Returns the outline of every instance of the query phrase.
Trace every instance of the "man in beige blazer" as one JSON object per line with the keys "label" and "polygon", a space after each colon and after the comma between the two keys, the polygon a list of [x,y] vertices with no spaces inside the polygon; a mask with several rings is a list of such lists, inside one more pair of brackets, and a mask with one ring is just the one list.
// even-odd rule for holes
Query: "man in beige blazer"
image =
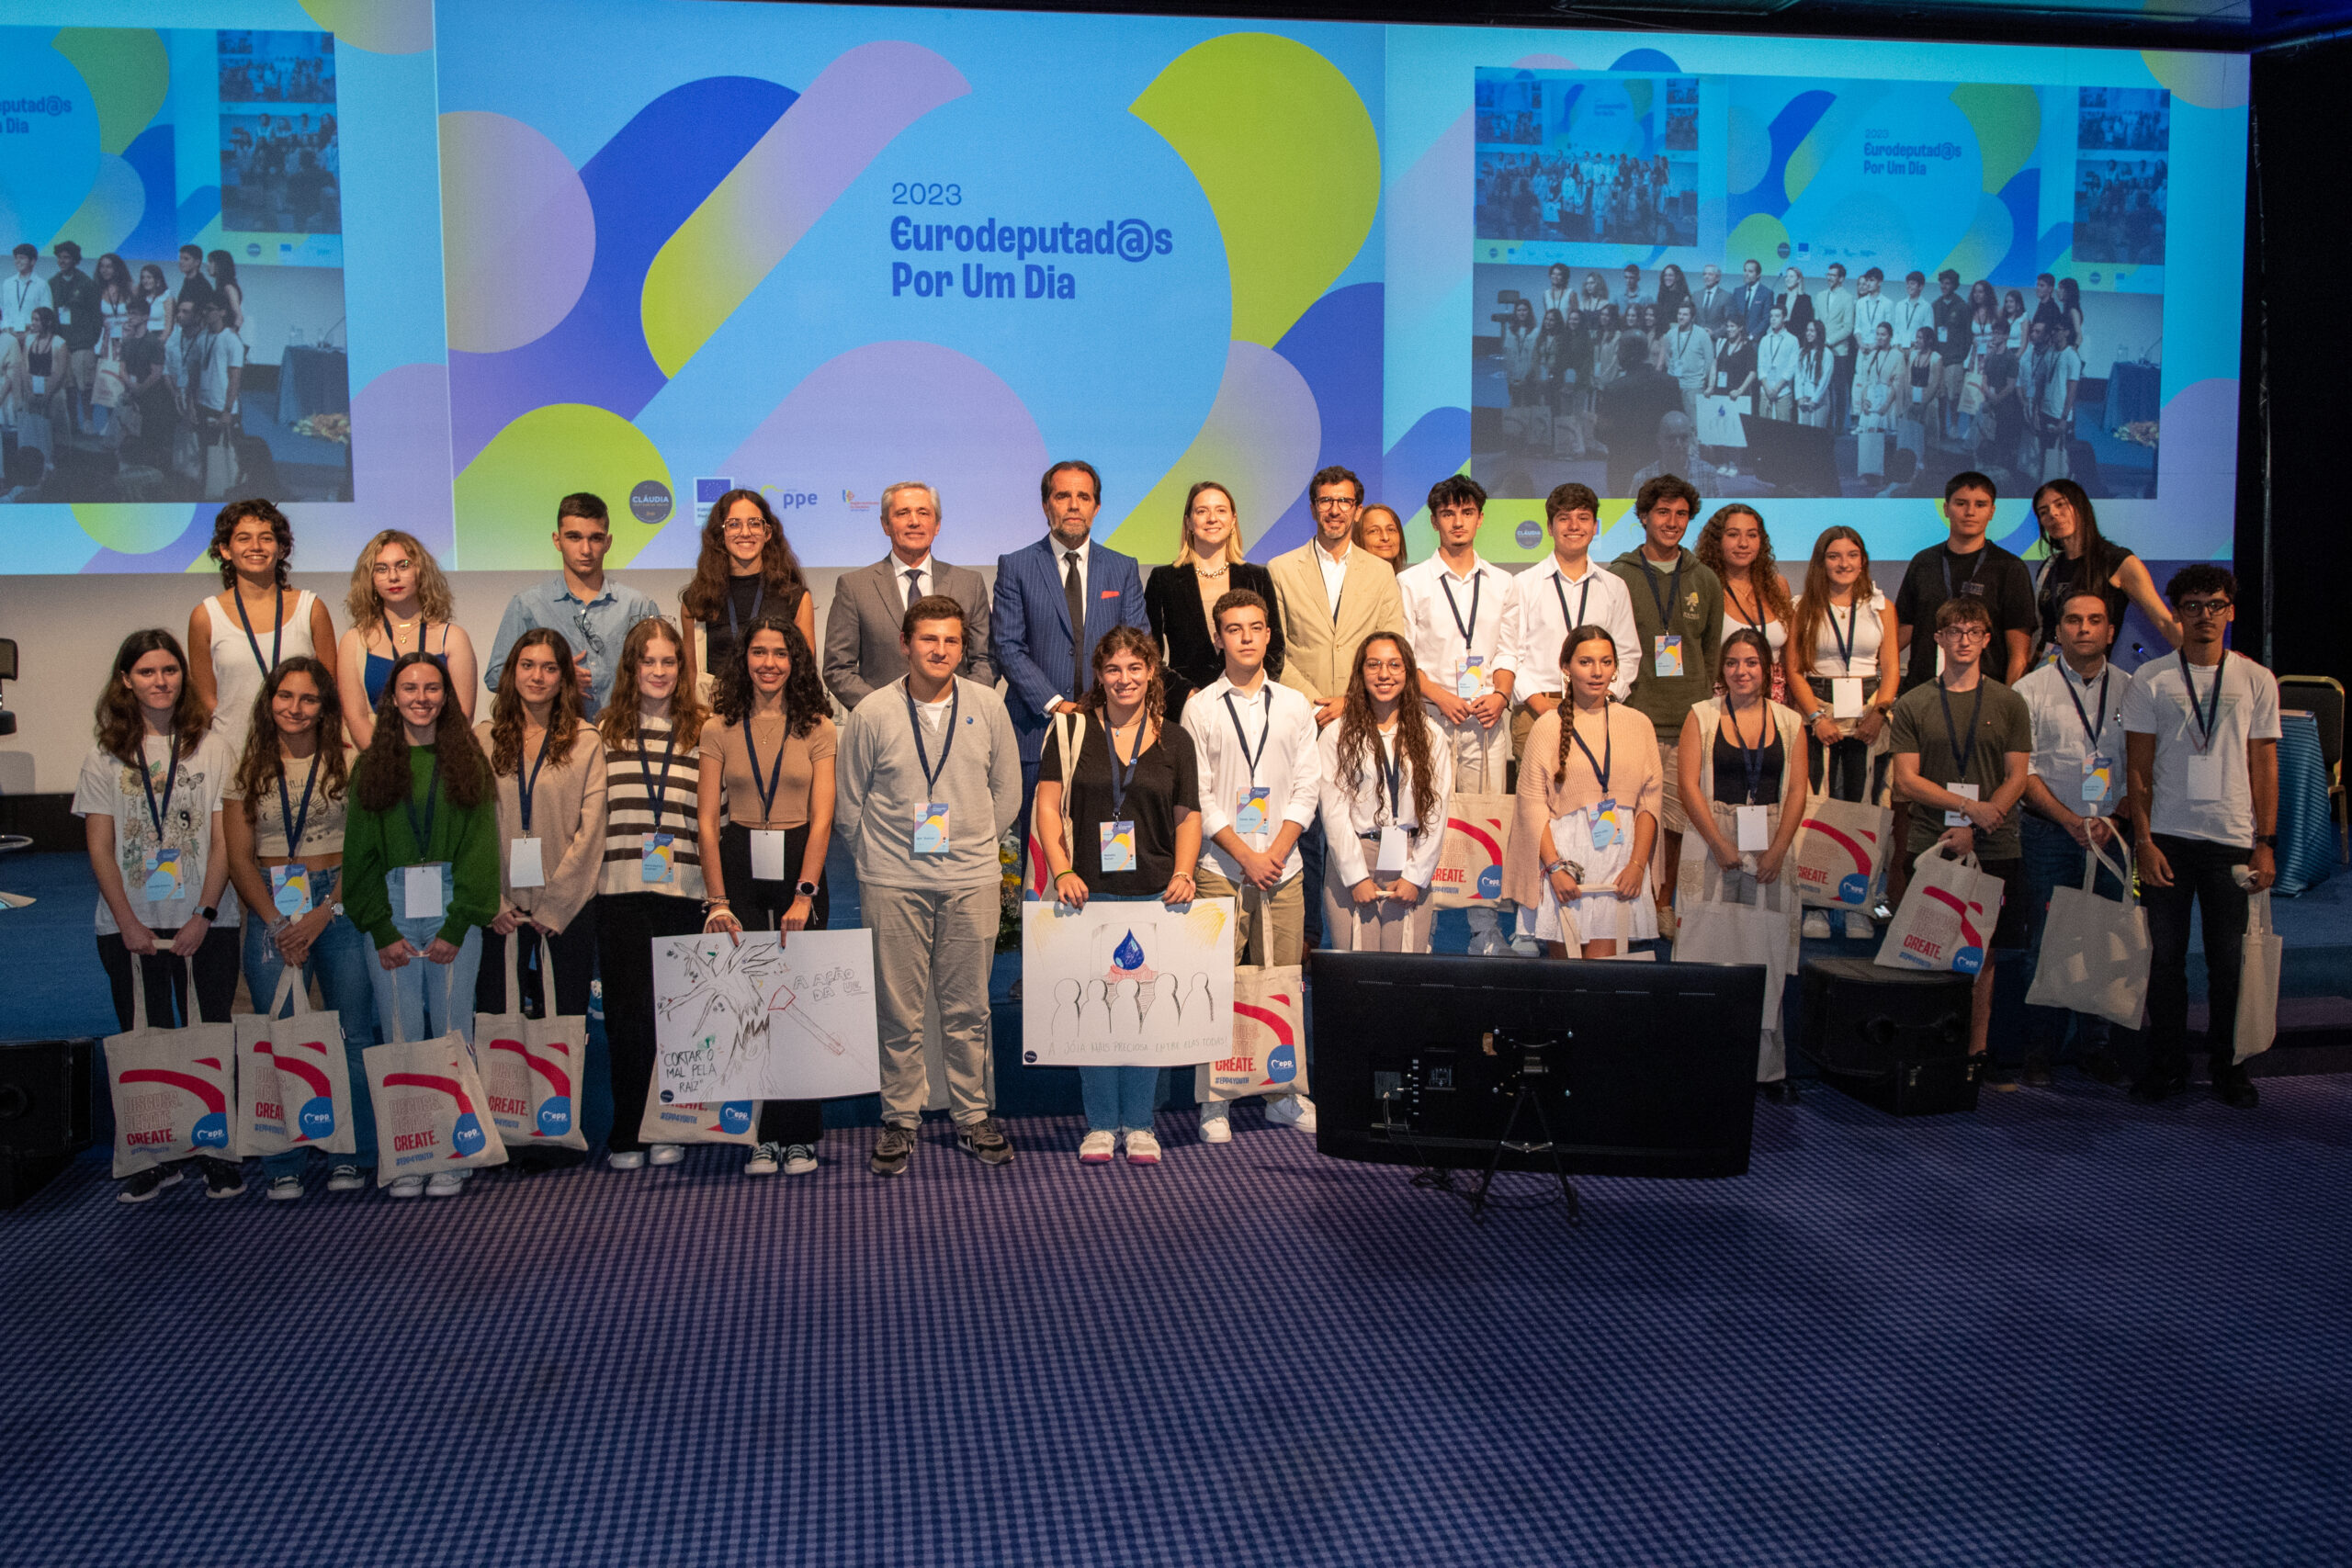
{"label": "man in beige blazer", "polygon": [[[1392,567],[1353,544],[1352,531],[1365,496],[1360,478],[1346,468],[1334,466],[1317,472],[1308,487],[1317,529],[1316,539],[1267,563],[1279,602],[1286,659],[1280,679],[1313,702],[1318,728],[1329,725],[1340,716],[1358,650],[1365,637],[1380,630],[1408,635],[1401,596]],[[1306,887],[1322,886],[1324,842],[1320,819],[1299,841]],[[1305,942],[1312,949],[1321,942],[1320,898],[1310,896],[1306,900]]]}

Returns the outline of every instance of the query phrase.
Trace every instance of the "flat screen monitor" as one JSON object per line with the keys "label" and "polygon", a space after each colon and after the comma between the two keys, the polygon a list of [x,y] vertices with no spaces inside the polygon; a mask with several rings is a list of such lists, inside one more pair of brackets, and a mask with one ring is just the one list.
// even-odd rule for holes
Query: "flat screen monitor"
{"label": "flat screen monitor", "polygon": [[[1319,1152],[1334,1157],[1427,1168],[1486,1168],[1517,1098],[1521,1060],[1530,1045],[1541,1051],[1544,1071],[1529,1078],[1567,1174],[1706,1179],[1741,1175],[1748,1169],[1763,969],[1753,965],[1502,958],[1317,951],[1311,956],[1310,1035]],[[1551,1172],[1552,1154],[1506,1149],[1500,1169]],[[1531,1118],[1522,1114],[1512,1143],[1534,1142]]]}

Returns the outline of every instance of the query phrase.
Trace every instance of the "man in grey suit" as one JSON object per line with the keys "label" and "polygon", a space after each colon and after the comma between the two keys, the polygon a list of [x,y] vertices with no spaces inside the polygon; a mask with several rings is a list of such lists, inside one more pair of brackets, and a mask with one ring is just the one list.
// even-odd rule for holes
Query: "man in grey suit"
{"label": "man in grey suit", "polygon": [[900,635],[903,616],[910,605],[929,594],[953,598],[966,613],[965,649],[958,674],[987,686],[997,680],[989,649],[989,590],[978,572],[938,560],[931,551],[944,517],[936,488],[917,480],[888,486],[881,497],[882,525],[891,553],[872,567],[846,572],[839,579],[826,621],[823,659],[823,683],[844,708],[854,712],[865,697],[907,673]]}

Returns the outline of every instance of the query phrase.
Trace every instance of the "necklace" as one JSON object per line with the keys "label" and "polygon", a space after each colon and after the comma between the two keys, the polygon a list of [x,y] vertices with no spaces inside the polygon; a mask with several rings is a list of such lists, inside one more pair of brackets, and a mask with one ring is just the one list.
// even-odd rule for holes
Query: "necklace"
{"label": "necklace", "polygon": [[1209,579],[1222,579],[1229,573],[1230,561],[1222,561],[1212,571],[1206,564],[1196,560],[1196,569],[1199,576]]}

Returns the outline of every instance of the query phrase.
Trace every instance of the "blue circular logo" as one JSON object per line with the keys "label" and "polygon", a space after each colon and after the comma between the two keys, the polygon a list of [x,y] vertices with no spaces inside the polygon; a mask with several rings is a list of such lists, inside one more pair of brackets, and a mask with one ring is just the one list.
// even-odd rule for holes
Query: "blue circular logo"
{"label": "blue circular logo", "polygon": [[537,1113],[537,1129],[542,1136],[560,1137],[571,1132],[572,1117],[569,1097],[555,1096],[542,1102]]}
{"label": "blue circular logo", "polygon": [[331,1137],[336,1128],[332,1100],[324,1097],[313,1097],[305,1102],[298,1112],[298,1122],[301,1136],[307,1140],[317,1140]]}
{"label": "blue circular logo", "polygon": [[1870,877],[1859,872],[1842,877],[1838,889],[1838,898],[1841,903],[1857,906],[1862,905],[1867,897],[1870,885]]}
{"label": "blue circular logo", "polygon": [[1954,972],[1970,975],[1978,974],[1982,968],[1984,958],[1984,949],[1973,946],[1963,946],[1955,951],[1952,965]]}
{"label": "blue circular logo", "polygon": [[752,1101],[742,1100],[725,1102],[719,1109],[719,1122],[721,1130],[729,1134],[739,1135],[751,1130],[752,1122]]}
{"label": "blue circular logo", "polygon": [[1491,865],[1480,870],[1476,884],[1476,897],[1482,900],[1497,900],[1501,897],[1502,871],[1500,865]]}
{"label": "blue circular logo", "polygon": [[452,1138],[452,1145],[458,1157],[469,1157],[481,1152],[486,1146],[486,1136],[479,1120],[473,1112],[460,1112],[457,1119]]}
{"label": "blue circular logo", "polygon": [[1521,522],[1514,530],[1514,538],[1520,547],[1529,549],[1536,548],[1542,541],[1542,528],[1540,524],[1532,518]]}
{"label": "blue circular logo", "polygon": [[228,1141],[228,1125],[225,1112],[210,1112],[196,1120],[191,1131],[191,1142],[194,1146],[226,1149]]}
{"label": "blue circular logo", "polygon": [[1267,1080],[1275,1083],[1288,1083],[1297,1077],[1297,1059],[1295,1046],[1285,1043],[1277,1045],[1266,1055],[1265,1069]]}

